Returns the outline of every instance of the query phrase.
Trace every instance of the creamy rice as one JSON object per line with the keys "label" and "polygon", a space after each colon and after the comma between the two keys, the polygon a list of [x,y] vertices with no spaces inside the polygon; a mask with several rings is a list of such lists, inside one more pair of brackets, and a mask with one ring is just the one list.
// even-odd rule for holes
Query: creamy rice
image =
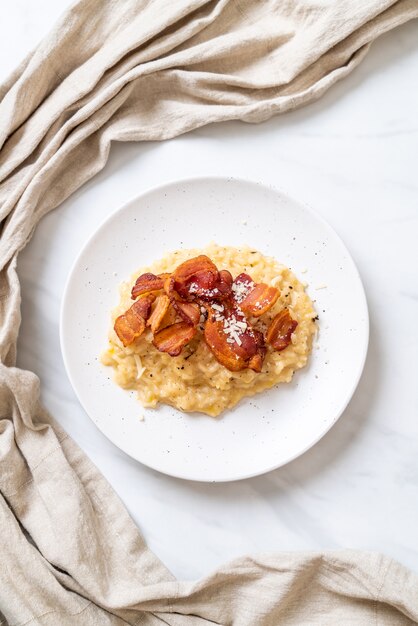
{"label": "creamy rice", "polygon": [[[168,254],[148,267],[142,268],[120,286],[120,303],[112,312],[112,323],[109,335],[109,346],[101,358],[103,364],[114,367],[114,381],[123,388],[137,391],[138,398],[144,407],[154,407],[160,402],[171,405],[182,411],[198,411],[215,417],[226,409],[234,406],[244,397],[253,395],[277,384],[290,381],[295,371],[306,364],[317,327],[314,319],[316,315],[313,305],[302,284],[288,268],[248,247],[234,248],[212,244],[203,249],[180,250]],[[278,300],[270,310],[259,318],[257,323],[268,325],[272,318],[286,306],[298,325],[292,336],[292,342],[283,352],[276,352],[269,345],[261,373],[257,373],[249,369],[232,373],[217,361],[207,346],[200,330],[177,358],[157,350],[152,344],[152,335],[149,329],[132,345],[124,348],[113,329],[114,320],[132,305],[130,292],[137,277],[144,272],[160,273],[171,272],[182,262],[204,253],[221,269],[228,269],[234,277],[243,272],[248,273],[255,282],[263,282],[279,288],[281,294]]]}

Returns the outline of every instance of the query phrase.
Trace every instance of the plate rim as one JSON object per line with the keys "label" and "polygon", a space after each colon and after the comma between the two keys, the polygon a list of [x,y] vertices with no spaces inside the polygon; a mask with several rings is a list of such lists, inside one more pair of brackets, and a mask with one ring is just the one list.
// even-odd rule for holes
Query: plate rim
{"label": "plate rim", "polygon": [[[59,336],[61,353],[66,373],[76,397],[82,408],[95,427],[118,449],[142,465],[162,474],[187,481],[207,483],[219,483],[240,481],[266,474],[285,466],[303,455],[317,444],[332,428],[340,418],[349,404],[357,388],[364,370],[368,352],[370,336],[370,318],[366,294],[361,276],[351,253],[338,233],[328,221],[307,203],[291,196],[287,191],[277,185],[238,176],[197,175],[183,178],[173,178],[161,184],[153,185],[132,197],[102,220],[80,248],[69,269],[62,294],[59,318]],[[109,437],[89,413],[80,396],[72,376],[67,357],[63,330],[64,324],[64,318],[71,280],[80,258],[110,221],[125,210],[132,204],[154,193],[165,189],[169,187],[201,182],[207,183],[212,181],[228,183],[233,182],[263,188],[278,194],[281,198],[297,204],[302,209],[315,218],[338,242],[346,254],[358,281],[361,293],[361,305],[364,316],[364,328],[365,338],[362,349],[362,353],[357,372],[349,389],[333,419],[307,446],[283,460],[259,471],[219,479],[192,478],[179,472],[163,470],[151,463],[142,461],[122,448]]]}

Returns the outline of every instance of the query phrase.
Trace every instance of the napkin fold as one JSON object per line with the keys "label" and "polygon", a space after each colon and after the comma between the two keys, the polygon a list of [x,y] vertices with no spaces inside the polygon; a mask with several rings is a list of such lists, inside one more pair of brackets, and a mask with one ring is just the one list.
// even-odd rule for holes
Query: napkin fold
{"label": "napkin fold", "polygon": [[149,549],[119,499],[98,471],[39,403],[39,382],[35,374],[15,368],[17,336],[20,322],[20,289],[16,269],[17,254],[29,240],[38,221],[104,167],[112,141],[162,140],[212,122],[235,119],[255,123],[314,100],[361,62],[374,38],[418,15],[417,0],[88,0],[73,3],[55,27],[0,88],[0,516],[0,625],[190,625],[217,624],[258,625],[400,625],[418,623],[418,577],[387,557],[378,554],[346,552],[280,554],[239,559],[197,583],[179,583]]}

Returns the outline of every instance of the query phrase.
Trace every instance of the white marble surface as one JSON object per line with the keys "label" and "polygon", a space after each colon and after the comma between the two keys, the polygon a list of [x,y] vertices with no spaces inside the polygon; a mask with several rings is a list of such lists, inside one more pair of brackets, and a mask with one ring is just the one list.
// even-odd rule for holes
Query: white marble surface
{"label": "white marble surface", "polygon": [[[415,21],[383,37],[371,50],[363,64],[317,103],[259,126],[231,123],[208,127],[164,143],[114,145],[106,168],[60,208],[42,221],[33,239],[20,258],[19,267],[23,288],[23,320],[19,344],[19,366],[33,370],[41,377],[43,401],[106,476],[125,503],[153,549],[177,576],[190,579],[203,575],[227,559],[249,552],[351,547],[383,551],[418,571],[418,391],[417,379],[418,315],[418,113],[418,25]],[[268,475],[237,483],[214,485],[190,483],[160,475],[131,460],[104,438],[81,409],[64,371],[58,337],[59,306],[64,284],[75,255],[100,222],[128,199],[153,185],[180,177],[206,174],[235,175],[278,185],[322,214],[345,240],[357,263],[367,291],[371,320],[371,341],[365,371],[357,392],[342,418],[321,442],[298,460]],[[4,77],[50,27],[68,0],[4,1],[0,26],[0,80]]]}

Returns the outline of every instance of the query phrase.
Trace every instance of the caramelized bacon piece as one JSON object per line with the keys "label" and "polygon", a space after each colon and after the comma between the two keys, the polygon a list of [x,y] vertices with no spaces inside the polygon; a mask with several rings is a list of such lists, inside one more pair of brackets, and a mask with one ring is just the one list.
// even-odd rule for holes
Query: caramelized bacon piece
{"label": "caramelized bacon piece", "polygon": [[163,279],[163,288],[165,292],[169,295],[169,291],[170,285],[172,282],[174,285],[174,279],[172,278],[172,274],[167,274]]}
{"label": "caramelized bacon piece", "polygon": [[233,278],[231,274],[228,270],[222,270],[220,271],[219,272],[219,280],[224,284],[229,285],[229,287],[231,287],[233,282]]}
{"label": "caramelized bacon piece", "polygon": [[136,299],[140,295],[150,292],[157,291],[163,289],[164,285],[164,275],[157,276],[151,273],[146,273],[139,276],[136,281],[132,289],[131,294],[132,299]]}
{"label": "caramelized bacon piece", "polygon": [[255,284],[252,279],[249,275],[245,273],[241,273],[233,280],[232,287],[232,296],[235,302],[240,305],[244,299],[251,291],[254,288]]}
{"label": "caramelized bacon piece", "polygon": [[158,331],[170,305],[170,300],[167,295],[163,294],[157,297],[155,306],[146,324],[151,327],[151,330],[154,334]]}
{"label": "caramelized bacon piece", "polygon": [[248,368],[258,373],[262,372],[262,367],[264,359],[264,356],[259,352],[257,352],[250,360],[248,363]]}
{"label": "caramelized bacon piece", "polygon": [[241,350],[238,344],[227,343],[227,336],[223,330],[223,322],[217,321],[210,315],[204,327],[204,336],[206,343],[218,362],[231,371],[239,371],[247,368],[247,362],[245,358],[246,354],[244,350]]}
{"label": "caramelized bacon piece", "polygon": [[256,317],[260,316],[269,310],[276,302],[280,294],[279,290],[262,283],[255,284],[251,278],[247,273],[242,273],[234,279],[232,286],[233,297],[235,301],[241,308],[244,312]]}
{"label": "caramelized bacon piece", "polygon": [[203,283],[207,280],[206,284],[201,285],[210,288],[214,283],[218,277],[218,271],[215,265],[207,255],[199,255],[180,264],[173,273],[175,280],[182,283],[188,283],[189,281],[202,276]]}
{"label": "caramelized bacon piece", "polygon": [[218,275],[213,285],[210,289],[201,289],[199,283],[193,282],[191,285],[190,293],[196,295],[201,300],[208,302],[212,302],[215,300],[221,300],[223,301],[230,298],[232,291],[231,287],[233,281],[232,276],[228,270],[221,270]]}
{"label": "caramelized bacon piece", "polygon": [[267,350],[265,346],[264,337],[262,332],[256,330],[253,330],[253,333],[256,339],[257,345],[257,350],[253,357],[252,356],[248,364],[248,368],[258,373],[262,372],[262,367]]}
{"label": "caramelized bacon piece", "polygon": [[164,282],[164,290],[170,299],[170,300],[173,304],[177,300],[181,300],[180,296],[175,289],[175,281],[174,277],[171,275],[165,279]]}
{"label": "caramelized bacon piece", "polygon": [[114,329],[118,337],[125,347],[133,343],[136,339],[142,335],[145,329],[145,320],[141,313],[144,311],[144,304],[140,301],[133,304],[126,312],[115,320]]}
{"label": "caramelized bacon piece", "polygon": [[287,308],[277,314],[272,321],[266,333],[266,341],[277,351],[284,350],[291,342],[291,336],[298,324],[298,322],[292,318]]}
{"label": "caramelized bacon piece", "polygon": [[196,328],[185,322],[178,322],[159,331],[154,335],[153,344],[160,352],[165,352],[172,356],[178,356],[181,352],[183,348],[194,336],[196,332]]}
{"label": "caramelized bacon piece", "polygon": [[151,311],[151,306],[155,299],[155,294],[151,294],[142,297],[134,303],[131,308],[134,308],[136,313],[138,313],[145,321],[149,318]]}
{"label": "caramelized bacon piece", "polygon": [[197,325],[200,318],[200,308],[198,304],[182,300],[179,294],[174,287],[175,279],[172,277],[165,281],[164,288],[176,313],[185,321],[190,324]]}
{"label": "caramelized bacon piece", "polygon": [[[256,333],[249,325],[244,316],[237,311],[234,307],[230,307],[225,313],[225,317],[219,316],[212,312],[209,316],[205,324],[204,335],[205,341],[219,363],[231,371],[239,371],[249,367],[250,362],[252,369],[260,367],[260,358],[262,363],[262,356],[261,351],[259,359],[254,359],[259,349],[260,338]],[[245,328],[239,328],[240,323],[245,325]],[[231,331],[235,326],[236,332]]]}
{"label": "caramelized bacon piece", "polygon": [[[170,277],[165,280],[164,287],[172,305],[171,311],[175,313],[175,317],[178,314],[184,321],[195,326],[196,326],[200,318],[200,307],[196,304],[182,300],[180,296],[174,287],[175,279]],[[175,322],[173,318],[172,323]]]}
{"label": "caramelized bacon piece", "polygon": [[263,283],[257,283],[254,287],[244,298],[240,304],[241,309],[245,312],[255,317],[259,317],[268,311],[276,302],[280,294],[279,290],[274,287],[269,286]]}
{"label": "caramelized bacon piece", "polygon": [[178,300],[174,300],[173,305],[175,309],[179,314],[182,319],[186,322],[195,326],[199,323],[200,317],[200,308],[198,304],[194,303],[185,302]]}
{"label": "caramelized bacon piece", "polygon": [[177,321],[179,321],[177,312],[176,311],[174,307],[175,306],[169,306],[169,307],[164,317],[160,326],[160,328],[164,328],[173,324]]}
{"label": "caramelized bacon piece", "polygon": [[224,300],[230,297],[232,292],[232,284],[233,280],[232,276],[228,270],[221,270],[219,273],[218,278],[213,287],[206,296],[206,294],[204,294],[200,297],[204,300]]}
{"label": "caramelized bacon piece", "polygon": [[215,265],[206,255],[200,255],[190,259],[179,265],[173,273],[173,280],[172,289],[176,290],[183,299],[187,299],[204,295],[208,295],[215,285],[219,275]]}
{"label": "caramelized bacon piece", "polygon": [[225,283],[220,282],[215,284],[213,288],[209,290],[202,290],[197,294],[199,299],[204,301],[211,302],[215,300],[224,300],[229,298],[231,291],[230,287]]}

